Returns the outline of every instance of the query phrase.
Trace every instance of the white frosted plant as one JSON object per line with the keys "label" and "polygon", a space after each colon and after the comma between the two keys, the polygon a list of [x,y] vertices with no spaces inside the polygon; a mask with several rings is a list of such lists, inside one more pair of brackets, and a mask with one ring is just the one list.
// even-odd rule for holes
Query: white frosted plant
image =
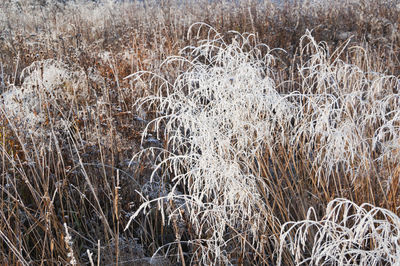
{"label": "white frosted plant", "polygon": [[[366,177],[373,163],[389,160],[394,164],[399,163],[399,156],[398,149],[400,141],[399,134],[400,111],[398,107],[399,101],[399,79],[393,76],[372,72],[367,72],[358,66],[347,63],[340,59],[343,51],[349,43],[345,44],[331,54],[325,43],[316,42],[309,31],[302,38],[301,42],[302,46],[301,56],[309,56],[309,60],[301,64],[298,69],[301,83],[298,88],[302,91],[297,100],[299,108],[299,120],[292,135],[293,147],[305,150],[316,172],[319,181],[323,178],[329,179],[332,175],[338,176],[349,174],[354,182],[359,177]],[[352,49],[358,49],[363,52],[361,47]],[[307,141],[303,141],[306,135]]]}
{"label": "white frosted plant", "polygon": [[[173,199],[176,204],[165,212],[174,220],[182,210],[199,239],[191,240],[204,263],[230,262],[230,253],[245,249],[245,245],[265,263],[270,257],[266,257],[262,237],[267,237],[278,242],[271,233],[281,226],[265,202],[269,188],[261,173],[258,157],[276,153],[276,149],[286,149],[287,154],[301,154],[312,166],[311,178],[328,184],[329,178],[342,178],[348,175],[354,183],[359,177],[367,178],[371,167],[398,162],[399,132],[398,127],[400,115],[398,105],[399,80],[395,77],[373,72],[365,72],[361,67],[346,62],[340,59],[347,43],[331,54],[325,43],[317,43],[308,31],[301,40],[301,57],[310,59],[301,62],[297,70],[300,82],[293,86],[299,90],[285,94],[278,91],[270,65],[274,59],[267,46],[254,44],[252,37],[233,33],[232,44],[227,44],[219,34],[210,29],[209,38],[199,42],[198,46],[188,47],[181,51],[186,57],[174,57],[164,63],[178,65],[185,70],[173,82],[155,75],[151,82],[162,80],[157,94],[143,99],[141,105],[154,105],[160,115],[148,125],[143,136],[143,142],[147,133],[155,129],[159,139],[165,139],[167,149],[151,147],[136,155],[140,157],[151,152],[157,155],[152,179],[161,168],[164,180],[170,180],[170,193],[157,200],[165,202]],[[316,242],[315,253],[299,255],[299,242],[304,246],[305,237],[297,233],[294,242],[297,262],[328,259],[328,251],[321,248],[331,245],[333,263],[363,262],[375,263],[391,256],[389,249],[383,248],[377,253],[370,253],[350,255],[355,246],[344,246],[339,254],[332,247],[340,244],[330,239],[328,243]],[[130,221],[156,201],[153,197],[144,203],[132,217]],[[387,181],[386,193],[390,190],[391,173],[382,173],[381,181]],[[291,235],[285,231],[281,232],[281,246]],[[128,77],[140,81],[145,72],[139,72]],[[362,246],[366,237],[358,233],[359,240]],[[379,209],[381,213],[388,214],[387,210]],[[185,187],[185,193],[177,191]],[[236,239],[242,239],[239,245]],[[290,178],[297,178],[296,173]]]}
{"label": "white frosted plant", "polygon": [[288,222],[282,226],[280,240],[280,248],[278,264],[282,264],[281,258],[283,250],[286,249],[292,254],[296,265],[400,265],[400,218],[391,211],[365,203],[359,206],[348,200],[339,198],[330,202],[327,207],[326,212],[323,218],[318,220],[314,211],[311,207],[306,219],[298,222]]}
{"label": "white frosted plant", "polygon": [[[170,59],[166,63],[186,63],[187,69],[172,84],[165,81],[157,96],[150,96],[143,100],[143,104],[155,103],[161,116],[151,122],[146,130],[154,126],[158,132],[162,131],[168,145],[168,150],[161,153],[155,172],[162,167],[164,174],[172,173],[170,198],[178,195],[186,201],[185,206],[176,206],[177,209],[184,208],[199,240],[192,244],[201,253],[201,261],[205,264],[223,262],[228,264],[228,245],[236,245],[239,249],[249,245],[265,264],[267,259],[260,256],[264,245],[259,239],[276,221],[264,201],[261,190],[269,191],[255,164],[256,158],[266,146],[272,146],[280,141],[282,130],[294,115],[293,106],[275,90],[275,85],[272,79],[269,65],[274,59],[266,46],[258,47],[252,43],[254,36],[243,36],[237,33],[233,33],[235,37],[231,44],[226,44],[219,34],[215,32],[214,37],[203,41],[196,47],[187,47],[183,52],[192,56],[188,59],[177,57]],[[150,202],[145,202],[131,218],[131,222],[140,211],[148,206]],[[183,194],[174,192],[182,185],[188,190]],[[143,73],[136,73],[131,78],[139,79]],[[263,57],[260,48],[268,51]]]}
{"label": "white frosted plant", "polygon": [[64,241],[65,243],[66,248],[68,252],[67,256],[69,259],[69,264],[72,265],[77,265],[77,261],[74,254],[73,245],[73,239],[69,232],[68,227],[66,223],[64,223],[65,235]]}
{"label": "white frosted plant", "polygon": [[[50,60],[36,61],[22,71],[21,78],[23,82],[21,86],[12,86],[5,92],[1,95],[0,106],[1,110],[13,125],[25,129],[24,135],[29,138],[31,137],[38,138],[49,135],[48,124],[52,122],[55,128],[62,130],[66,130],[70,125],[69,119],[75,111],[74,104],[85,99],[88,94],[88,89],[87,78],[84,71],[74,70],[59,61],[48,59]],[[58,112],[63,114],[55,116]],[[50,120],[57,119],[54,121]]]}

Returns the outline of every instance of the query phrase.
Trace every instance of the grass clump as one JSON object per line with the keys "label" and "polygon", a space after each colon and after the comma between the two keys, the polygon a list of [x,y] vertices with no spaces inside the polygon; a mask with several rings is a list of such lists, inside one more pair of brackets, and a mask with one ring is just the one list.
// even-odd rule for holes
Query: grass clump
{"label": "grass clump", "polygon": [[[159,199],[162,206],[166,200],[180,200],[180,205],[170,203],[165,210],[173,224],[177,219],[189,225],[186,253],[182,249],[181,230],[176,229],[176,250],[181,259],[186,255],[190,261],[201,261],[206,264],[251,261],[255,263],[269,263],[276,260],[277,242],[281,245],[279,259],[290,260],[294,249],[284,251],[282,235],[288,235],[281,224],[308,217],[308,209],[315,207],[320,214],[332,199],[344,196],[356,202],[370,202],[397,212],[397,203],[393,203],[393,193],[397,193],[396,172],[375,172],[386,165],[396,165],[398,155],[390,147],[398,138],[393,126],[397,118],[398,78],[363,69],[364,65],[346,59],[354,52],[363,52],[363,48],[348,48],[348,41],[331,53],[325,42],[317,43],[309,31],[301,39],[295,80],[276,83],[278,73],[273,67],[276,60],[268,46],[258,43],[252,35],[247,36],[232,32],[229,45],[221,35],[210,27],[208,39],[199,41],[197,46],[187,47],[180,52],[187,57],[173,57],[163,64],[181,64],[184,72],[171,81],[163,80],[156,95],[144,98],[141,105],[155,106],[159,116],[148,124],[144,136],[151,130],[159,133],[158,138],[164,140],[163,148],[147,148],[137,156],[150,152],[156,154],[153,175],[162,172],[161,181],[171,187],[168,194]],[[294,239],[311,250],[314,246],[296,234]],[[152,198],[141,206],[131,220],[156,200]],[[144,73],[140,72],[129,77],[139,80]],[[356,60],[368,60],[363,53]],[[321,241],[327,240],[322,231]],[[321,201],[316,206],[315,198]],[[301,263],[296,256],[295,263]],[[367,262],[363,259],[354,261]],[[341,260],[333,263],[341,264]]]}
{"label": "grass clump", "polygon": [[[143,103],[155,105],[160,116],[150,123],[144,134],[151,128],[165,136],[165,149],[158,156],[158,163],[153,173],[162,168],[163,179],[170,181],[172,186],[169,197],[184,200],[184,204],[173,209],[170,218],[183,212],[191,226],[190,237],[194,240],[189,241],[193,260],[206,264],[229,263],[238,254],[237,260],[251,260],[240,256],[251,250],[257,253],[264,252],[265,241],[262,236],[272,234],[271,230],[276,230],[276,221],[269,207],[262,199],[269,191],[265,183],[261,181],[261,170],[255,161],[265,146],[274,143],[274,133],[279,127],[293,116],[289,103],[276,91],[274,82],[270,76],[270,65],[274,59],[270,52],[263,55],[260,49],[254,43],[254,36],[248,36],[232,33],[236,39],[228,45],[219,34],[213,33],[215,37],[199,42],[199,46],[185,48],[182,53],[190,54],[190,59],[175,56],[164,64],[178,63],[187,64],[187,69],[172,84],[166,81],[161,85],[158,95],[146,97]],[[140,72],[132,77],[140,78]],[[264,264],[271,258],[265,257]],[[264,45],[263,49],[270,50]],[[226,247],[232,248],[227,252]],[[234,234],[233,238],[227,236]]]}
{"label": "grass clump", "polygon": [[[281,237],[280,241],[282,250],[286,245],[295,258],[295,264],[300,265],[306,264],[311,265],[394,265],[399,264],[399,255],[400,249],[398,236],[400,225],[400,219],[396,214],[383,208],[376,207],[370,204],[366,203],[359,206],[349,200],[337,198],[328,204],[325,215],[321,220],[317,220],[314,210],[310,209],[306,219],[302,221],[285,223],[282,227]],[[306,241],[312,241],[311,245],[313,249],[308,249]],[[278,261],[278,265],[282,265],[281,256]]]}

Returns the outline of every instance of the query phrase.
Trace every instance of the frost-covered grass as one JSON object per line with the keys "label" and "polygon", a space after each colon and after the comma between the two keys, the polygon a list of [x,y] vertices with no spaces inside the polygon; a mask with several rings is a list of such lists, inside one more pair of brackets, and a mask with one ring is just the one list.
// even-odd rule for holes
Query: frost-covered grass
{"label": "frost-covered grass", "polygon": [[[144,132],[145,136],[150,129],[159,133],[158,138],[164,140],[164,149],[151,147],[140,152],[137,157],[150,152],[157,155],[153,175],[162,172],[161,178],[171,186],[167,199],[180,199],[181,205],[173,204],[166,211],[170,220],[182,219],[191,225],[189,245],[191,249],[190,258],[205,264],[230,263],[242,260],[266,263],[274,260],[274,244],[281,242],[280,258],[283,257],[283,242],[288,234],[281,225],[289,220],[308,217],[307,200],[299,199],[305,209],[291,213],[281,209],[297,207],[290,202],[296,194],[306,193],[327,203],[332,198],[343,195],[357,201],[365,200],[397,210],[398,202],[393,193],[398,193],[398,172],[374,173],[374,169],[381,169],[387,165],[398,165],[398,129],[395,125],[399,124],[398,91],[399,81],[396,77],[374,72],[367,72],[355,64],[348,63],[341,59],[348,42],[331,53],[325,43],[317,43],[309,31],[302,37],[299,56],[302,60],[296,70],[299,78],[290,91],[282,92],[292,81],[283,81],[278,86],[272,66],[275,59],[267,45],[257,43],[252,35],[243,35],[233,32],[233,40],[229,44],[211,27],[208,39],[199,41],[197,46],[187,47],[180,52],[187,57],[174,57],[166,61],[165,65],[176,63],[187,64],[186,70],[172,81],[163,80],[156,95],[144,98],[141,103],[155,107],[159,116],[149,123]],[[297,249],[301,250],[300,244],[313,250],[317,265],[331,255],[334,264],[356,262],[355,257],[347,258],[347,253],[363,253],[363,249],[343,251],[344,257],[336,258],[336,252],[330,253],[316,245],[325,246],[328,229],[321,231],[320,240],[305,242],[305,234],[297,233],[292,241]],[[395,258],[399,250],[395,245],[392,250],[382,248],[378,253],[369,253],[356,258],[360,264],[380,261],[382,256]],[[378,246],[384,245],[381,235],[372,235],[367,241],[376,241]],[[135,219],[141,210],[152,205],[146,201],[130,219]],[[128,77],[138,81],[145,73],[139,72]],[[381,209],[390,214],[396,225],[399,218],[388,210]],[[276,210],[273,205],[281,200],[283,204]],[[296,252],[295,263],[301,262]],[[343,249],[354,249],[349,246],[339,247]],[[390,206],[389,201],[395,200],[395,205]],[[377,187],[371,187],[373,182],[377,182]],[[178,243],[182,237],[177,233]],[[389,232],[396,235],[390,226]],[[378,194],[384,198],[375,199]],[[284,212],[288,217],[280,217]],[[280,190],[286,190],[285,196]]]}
{"label": "frost-covered grass", "polygon": [[278,5],[273,1],[100,1],[12,1],[0,3],[0,255],[0,263],[30,265],[50,264],[131,265],[217,264],[296,265],[396,264],[399,253],[399,123],[399,8],[394,1],[292,1],[290,5]]}
{"label": "frost-covered grass", "polygon": [[[173,186],[169,195],[172,199],[176,193],[179,199],[184,200],[184,205],[178,206],[172,213],[183,210],[192,228],[194,251],[195,255],[203,264],[229,263],[232,252],[239,253],[244,251],[249,244],[255,253],[263,252],[260,230],[266,230],[276,222],[269,207],[264,203],[262,192],[269,193],[265,182],[261,182],[261,169],[254,164],[265,145],[271,145],[279,122],[289,120],[293,116],[290,103],[276,91],[274,81],[269,77],[270,65],[274,58],[268,53],[264,56],[259,49],[250,45],[254,36],[244,36],[234,33],[236,39],[229,45],[216,33],[215,38],[202,41],[198,47],[187,47],[183,52],[190,54],[191,60],[181,57],[170,58],[165,64],[180,62],[189,65],[187,71],[178,76],[173,84],[166,82],[160,87],[159,95],[146,97],[141,104],[154,104],[161,116],[149,123],[148,128],[153,126],[165,136],[168,149],[158,155],[159,162],[154,172],[161,168],[164,179],[170,179]],[[237,246],[228,253],[225,248]],[[140,78],[140,72],[131,78]],[[185,187],[185,194],[180,192]],[[278,112],[274,117],[273,112]]]}
{"label": "frost-covered grass", "polygon": [[[286,245],[295,258],[296,265],[398,265],[400,262],[400,241],[399,237],[400,223],[400,217],[387,209],[376,207],[370,204],[366,203],[359,206],[349,200],[337,198],[328,204],[324,217],[320,221],[312,208],[310,209],[306,220],[295,222],[290,222],[283,225],[280,238],[281,252]],[[280,256],[277,264],[282,265]],[[306,242],[311,240],[311,244]]]}

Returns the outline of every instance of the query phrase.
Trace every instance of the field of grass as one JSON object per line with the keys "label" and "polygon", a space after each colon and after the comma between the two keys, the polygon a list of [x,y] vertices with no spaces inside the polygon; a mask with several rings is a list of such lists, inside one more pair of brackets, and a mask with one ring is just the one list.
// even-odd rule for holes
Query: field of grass
{"label": "field of grass", "polygon": [[0,262],[5,265],[342,265],[398,265],[400,260],[400,2],[392,0],[352,0],[268,1],[188,0],[110,1],[5,0],[0,3]]}

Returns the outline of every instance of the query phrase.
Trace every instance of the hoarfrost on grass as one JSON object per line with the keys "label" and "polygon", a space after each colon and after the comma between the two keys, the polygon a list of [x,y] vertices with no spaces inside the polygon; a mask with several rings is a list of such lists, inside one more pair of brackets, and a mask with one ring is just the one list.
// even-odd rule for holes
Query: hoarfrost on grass
{"label": "hoarfrost on grass", "polygon": [[[0,105],[0,110],[14,128],[23,128],[24,132],[19,136],[27,142],[33,140],[38,143],[41,143],[55,132],[63,134],[69,132],[73,127],[74,119],[82,114],[73,106],[84,106],[87,101],[89,93],[89,88],[88,81],[99,83],[94,72],[87,76],[82,69],[70,67],[59,61],[48,59],[49,60],[36,61],[22,71],[20,78],[22,82],[21,86],[9,85],[5,92],[1,94]],[[92,108],[87,106],[87,113],[92,112]]]}
{"label": "hoarfrost on grass", "polygon": [[[390,162],[398,162],[398,154],[393,153],[400,140],[396,130],[399,116],[397,87],[399,83],[397,78],[377,73],[366,73],[360,67],[341,61],[340,56],[347,43],[331,54],[325,43],[317,43],[308,31],[301,40],[301,56],[308,56],[309,60],[301,63],[298,68],[301,82],[295,86],[298,90],[284,94],[278,91],[270,64],[275,60],[268,47],[256,44],[252,36],[235,33],[232,43],[227,44],[218,33],[210,28],[208,40],[199,41],[199,46],[187,47],[182,52],[188,58],[174,57],[166,61],[164,65],[178,62],[188,67],[172,83],[160,77],[162,82],[157,95],[144,98],[142,104],[155,104],[160,116],[147,125],[144,135],[153,127],[167,140],[167,149],[158,154],[154,173],[163,168],[163,178],[168,181],[168,173],[172,173],[171,186],[172,192],[182,184],[188,189],[185,194],[179,194],[179,200],[187,200],[185,210],[194,229],[199,237],[198,248],[202,253],[203,263],[227,263],[226,248],[234,238],[227,239],[225,235],[230,230],[237,237],[245,239],[255,252],[262,252],[261,236],[273,237],[267,233],[270,220],[275,222],[274,227],[279,224],[266,203],[261,191],[270,191],[256,160],[266,152],[273,154],[275,147],[286,147],[291,154],[302,152],[312,165],[318,181],[329,181],[332,176],[337,177],[351,173],[353,183],[359,178],[367,178],[365,174],[372,161],[378,161],[389,158]],[[352,254],[361,250],[346,244],[333,232],[330,240],[312,249],[319,251],[306,260],[319,260],[328,253],[333,263],[359,260],[374,263],[382,258],[383,251],[390,257],[391,251],[385,248],[376,253]],[[298,230],[293,240],[296,246],[305,245],[306,231],[302,236]],[[300,263],[300,248],[294,249],[291,243],[290,249]],[[146,73],[139,72],[128,77],[138,80]],[[376,158],[370,156],[379,143],[380,149]],[[139,153],[139,157],[148,152],[154,152],[154,146]],[[281,244],[290,236],[283,231],[281,235]],[[135,212],[149,207],[150,202],[146,202]],[[362,242],[365,237],[357,231],[356,234]],[[341,243],[343,249],[339,251],[333,248]],[[380,234],[372,235],[379,242]],[[348,233],[348,229],[342,226],[341,230]],[[321,235],[321,239],[326,239],[327,235]],[[205,24],[196,24],[201,28]],[[324,223],[331,226],[333,222]],[[313,226],[319,223],[310,222]]]}
{"label": "hoarfrost on grass", "polygon": [[[280,239],[280,257],[284,248],[288,248],[295,258],[295,264],[325,265],[399,265],[400,261],[400,218],[391,211],[365,203],[359,206],[349,200],[338,198],[330,202],[327,207],[326,212],[323,218],[319,220],[317,219],[313,209],[309,210],[307,219],[302,221],[294,222],[288,222],[282,226]],[[281,266],[281,256],[277,262]]]}
{"label": "hoarfrost on grass", "polygon": [[[273,80],[267,74],[270,70],[267,62],[274,60],[270,53],[262,57],[259,49],[251,44],[253,36],[243,36],[235,33],[238,40],[229,45],[217,37],[206,41],[197,47],[188,48],[193,59],[187,62],[190,68],[178,77],[173,84],[165,83],[158,96],[149,96],[143,101],[156,103],[163,116],[151,122],[161,131],[164,122],[164,135],[167,136],[169,151],[165,151],[166,159],[160,161],[157,167],[170,169],[174,173],[173,190],[180,184],[185,184],[188,188],[187,194],[179,196],[187,199],[190,221],[194,226],[196,233],[208,245],[202,246],[204,263],[210,263],[210,258],[214,258],[214,262],[227,260],[225,249],[230,240],[225,238],[226,232],[231,229],[239,231],[243,234],[252,234],[254,240],[252,244],[257,249],[257,233],[265,227],[265,220],[259,219],[259,212],[271,215],[258,190],[260,175],[259,169],[255,169],[253,163],[257,155],[267,143],[273,145],[275,139],[271,134],[280,122],[290,119],[293,114],[288,101],[277,93]],[[173,63],[184,58],[174,58],[164,64]]]}

